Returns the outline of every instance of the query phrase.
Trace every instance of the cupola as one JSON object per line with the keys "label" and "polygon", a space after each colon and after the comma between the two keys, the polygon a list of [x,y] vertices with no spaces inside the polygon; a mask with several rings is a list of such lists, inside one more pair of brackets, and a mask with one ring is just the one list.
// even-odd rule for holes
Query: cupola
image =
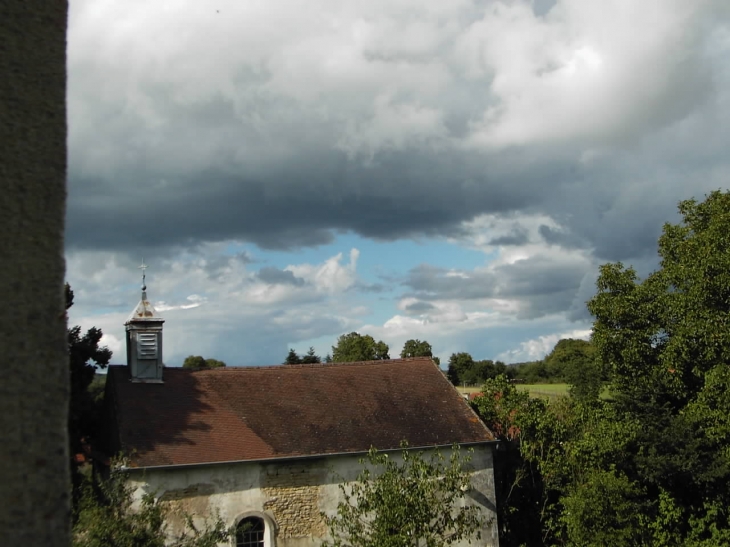
{"label": "cupola", "polygon": [[145,271],[147,267],[144,262],[140,267],[143,272],[142,276],[141,299],[125,323],[126,333],[127,362],[132,382],[162,383],[163,367],[163,327],[164,319],[161,318],[147,299]]}

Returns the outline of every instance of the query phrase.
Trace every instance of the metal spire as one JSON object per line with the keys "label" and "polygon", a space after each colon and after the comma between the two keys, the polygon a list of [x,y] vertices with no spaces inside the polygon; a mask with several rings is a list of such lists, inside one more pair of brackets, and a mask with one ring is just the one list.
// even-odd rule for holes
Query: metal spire
{"label": "metal spire", "polygon": [[142,300],[145,301],[147,300],[146,289],[146,271],[145,271],[148,266],[144,263],[144,258],[141,265],[138,268],[142,270]]}

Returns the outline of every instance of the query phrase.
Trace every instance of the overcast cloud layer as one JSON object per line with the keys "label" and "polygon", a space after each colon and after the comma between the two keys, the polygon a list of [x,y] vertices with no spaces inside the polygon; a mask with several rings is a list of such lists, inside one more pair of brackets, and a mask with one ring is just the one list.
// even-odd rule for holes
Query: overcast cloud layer
{"label": "overcast cloud layer", "polygon": [[[635,264],[643,274],[656,265],[656,240],[665,221],[676,221],[676,202],[728,186],[730,138],[730,4],[723,0],[594,0],[522,1],[412,0],[359,2],[339,0],[244,2],[229,0],[163,2],[72,0],[69,29],[69,192],[67,238],[69,278],[77,292],[74,320],[103,327],[119,362],[123,357],[121,324],[136,302],[134,262],[147,255],[156,279],[152,296],[163,302],[170,364],[191,352],[227,359],[231,365],[281,361],[289,344],[304,350],[311,342],[324,354],[340,333],[355,329],[385,338],[396,354],[408,337],[427,338],[441,356],[455,350],[511,360],[541,357],[560,336],[586,336],[591,325],[583,304],[593,293],[598,264],[618,260]],[[482,264],[442,263],[429,253],[429,241],[483,254]],[[378,263],[374,242],[388,242],[410,256]],[[328,250],[311,261],[310,249]]]}

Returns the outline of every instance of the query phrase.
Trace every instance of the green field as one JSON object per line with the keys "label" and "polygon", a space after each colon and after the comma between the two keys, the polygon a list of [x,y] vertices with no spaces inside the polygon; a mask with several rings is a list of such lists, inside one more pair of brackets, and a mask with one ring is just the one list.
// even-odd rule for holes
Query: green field
{"label": "green field", "polygon": [[569,384],[562,383],[560,384],[517,384],[516,386],[519,391],[528,391],[531,397],[547,397],[568,396]]}
{"label": "green field", "polygon": [[[517,389],[521,391],[528,391],[531,397],[555,397],[568,394],[569,385],[564,383],[559,384],[516,384]],[[481,387],[476,386],[470,387],[457,386],[457,390],[461,393],[476,393],[481,391]]]}
{"label": "green field", "polygon": [[[549,398],[561,396],[567,396],[569,391],[570,385],[565,383],[557,383],[555,384],[516,384],[517,389],[521,391],[528,391],[531,397],[547,397]],[[461,393],[476,393],[481,391],[481,387],[474,386],[472,387],[465,387],[457,386],[457,390]],[[605,386],[601,391],[600,398],[606,400],[611,399],[609,387]]]}

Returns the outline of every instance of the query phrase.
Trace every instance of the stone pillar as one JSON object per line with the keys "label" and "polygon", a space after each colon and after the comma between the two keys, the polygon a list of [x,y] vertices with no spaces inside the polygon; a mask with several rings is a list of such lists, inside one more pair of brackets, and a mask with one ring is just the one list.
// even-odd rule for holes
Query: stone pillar
{"label": "stone pillar", "polygon": [[0,433],[0,546],[68,546],[70,542],[69,506],[70,480],[67,429],[69,386],[63,291],[65,266],[63,238],[66,186],[66,116],[65,109],[67,0],[4,0],[0,6],[0,374]]}

